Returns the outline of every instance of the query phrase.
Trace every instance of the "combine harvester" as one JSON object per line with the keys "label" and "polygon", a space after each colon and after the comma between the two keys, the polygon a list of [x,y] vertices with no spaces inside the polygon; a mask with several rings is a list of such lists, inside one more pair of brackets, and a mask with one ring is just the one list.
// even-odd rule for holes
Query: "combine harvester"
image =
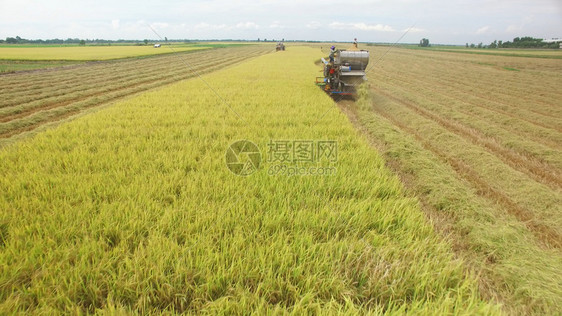
{"label": "combine harvester", "polygon": [[324,77],[316,77],[316,84],[324,89],[329,95],[352,96],[356,95],[357,87],[367,80],[365,71],[369,61],[369,51],[365,50],[359,50],[357,47],[357,39],[350,49],[336,50],[332,45],[329,60],[322,58],[324,66],[323,73]]}

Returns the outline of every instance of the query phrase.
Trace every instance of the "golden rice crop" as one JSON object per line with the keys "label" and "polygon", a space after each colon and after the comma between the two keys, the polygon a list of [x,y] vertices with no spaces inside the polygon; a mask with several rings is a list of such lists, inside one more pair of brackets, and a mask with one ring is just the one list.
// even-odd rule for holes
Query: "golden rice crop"
{"label": "golden rice crop", "polygon": [[[150,46],[136,46],[130,45],[128,46],[91,46],[43,47],[0,47],[0,59],[27,60],[73,60],[77,61],[82,60],[104,60],[160,54],[171,53],[170,47],[164,46],[157,48]],[[207,49],[207,47],[180,46],[174,45],[172,50],[179,52]]]}
{"label": "golden rice crop", "polygon": [[[0,154],[0,268],[0,311],[57,313],[82,312],[139,312],[250,313],[379,314],[385,312],[406,313],[498,313],[497,307],[481,300],[476,282],[426,220],[415,199],[405,197],[399,180],[385,167],[383,159],[365,143],[328,96],[312,84],[319,52],[308,48],[289,48],[286,52],[266,55],[203,77],[228,104],[224,104],[202,80],[190,80],[138,96],[5,148]],[[273,176],[268,173],[267,148],[271,140],[332,140],[338,143],[337,173],[326,176]],[[254,142],[263,154],[262,168],[247,177],[236,176],[226,168],[225,153],[230,144],[243,138]]]}

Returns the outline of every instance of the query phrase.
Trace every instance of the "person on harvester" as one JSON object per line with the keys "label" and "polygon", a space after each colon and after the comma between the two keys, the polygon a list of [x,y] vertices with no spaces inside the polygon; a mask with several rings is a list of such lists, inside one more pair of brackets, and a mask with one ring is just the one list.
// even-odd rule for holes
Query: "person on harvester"
{"label": "person on harvester", "polygon": [[330,62],[334,63],[332,62],[334,62],[335,54],[336,50],[335,52],[335,46],[331,46],[331,48],[329,58]]}

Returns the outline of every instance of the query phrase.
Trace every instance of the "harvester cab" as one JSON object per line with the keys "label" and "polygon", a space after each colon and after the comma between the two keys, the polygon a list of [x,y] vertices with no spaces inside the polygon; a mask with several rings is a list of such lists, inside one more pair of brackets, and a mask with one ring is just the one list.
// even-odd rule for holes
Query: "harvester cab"
{"label": "harvester cab", "polygon": [[366,75],[366,70],[369,60],[369,51],[365,50],[359,50],[355,41],[354,44],[350,49],[337,50],[333,49],[328,61],[322,57],[323,67],[323,77],[316,77],[316,85],[320,86],[325,91],[331,95],[347,95],[352,96],[356,94],[357,89],[363,82],[367,80]]}
{"label": "harvester cab", "polygon": [[283,42],[279,42],[276,47],[276,51],[283,51],[285,50],[285,46]]}

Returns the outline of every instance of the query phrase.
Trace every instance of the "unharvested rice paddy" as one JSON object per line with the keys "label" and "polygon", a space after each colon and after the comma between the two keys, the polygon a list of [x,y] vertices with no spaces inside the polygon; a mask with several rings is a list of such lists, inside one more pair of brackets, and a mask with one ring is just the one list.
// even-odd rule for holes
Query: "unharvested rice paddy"
{"label": "unharvested rice paddy", "polygon": [[[499,306],[481,300],[475,276],[468,273],[447,242],[443,241],[426,220],[416,200],[405,196],[399,179],[384,166],[384,161],[356,132],[343,114],[333,110],[334,102],[310,82],[320,52],[309,48],[294,48],[283,53],[266,55],[203,77],[229,103],[230,109],[200,80],[192,79],[134,97],[7,147],[0,154],[1,220],[0,311],[52,312],[133,312],[264,313],[371,313],[394,312],[451,313],[497,313]],[[338,144],[337,173],[330,176],[271,176],[264,168],[246,178],[235,175],[225,167],[224,154],[228,145],[239,139],[249,139],[265,150],[271,139],[337,140]]]}
{"label": "unharvested rice paddy", "polygon": [[[333,100],[312,83],[321,69],[314,63],[323,55],[318,46],[287,45],[287,51],[275,53],[270,45],[221,48],[159,56],[95,62],[0,75],[0,276],[0,314],[136,314],[159,313],[228,314],[363,314],[553,315],[562,313],[562,215],[562,65],[556,52],[528,51],[510,56],[371,46],[371,71],[356,100]],[[271,143],[279,140],[317,143],[327,141],[337,144],[337,160],[314,161],[312,167],[330,167],[335,173],[310,175],[272,174]],[[225,157],[230,145],[243,139],[255,143],[261,155],[261,168],[246,177],[230,172]],[[294,162],[295,167],[312,166]]]}
{"label": "unharvested rice paddy", "polygon": [[104,60],[133,57],[162,54],[168,54],[174,51],[181,52],[205,49],[210,48],[203,46],[181,45],[163,45],[159,48],[155,48],[151,45],[134,45],[116,46],[73,46],[51,47],[16,47],[0,46],[0,60],[68,60],[79,61]]}

